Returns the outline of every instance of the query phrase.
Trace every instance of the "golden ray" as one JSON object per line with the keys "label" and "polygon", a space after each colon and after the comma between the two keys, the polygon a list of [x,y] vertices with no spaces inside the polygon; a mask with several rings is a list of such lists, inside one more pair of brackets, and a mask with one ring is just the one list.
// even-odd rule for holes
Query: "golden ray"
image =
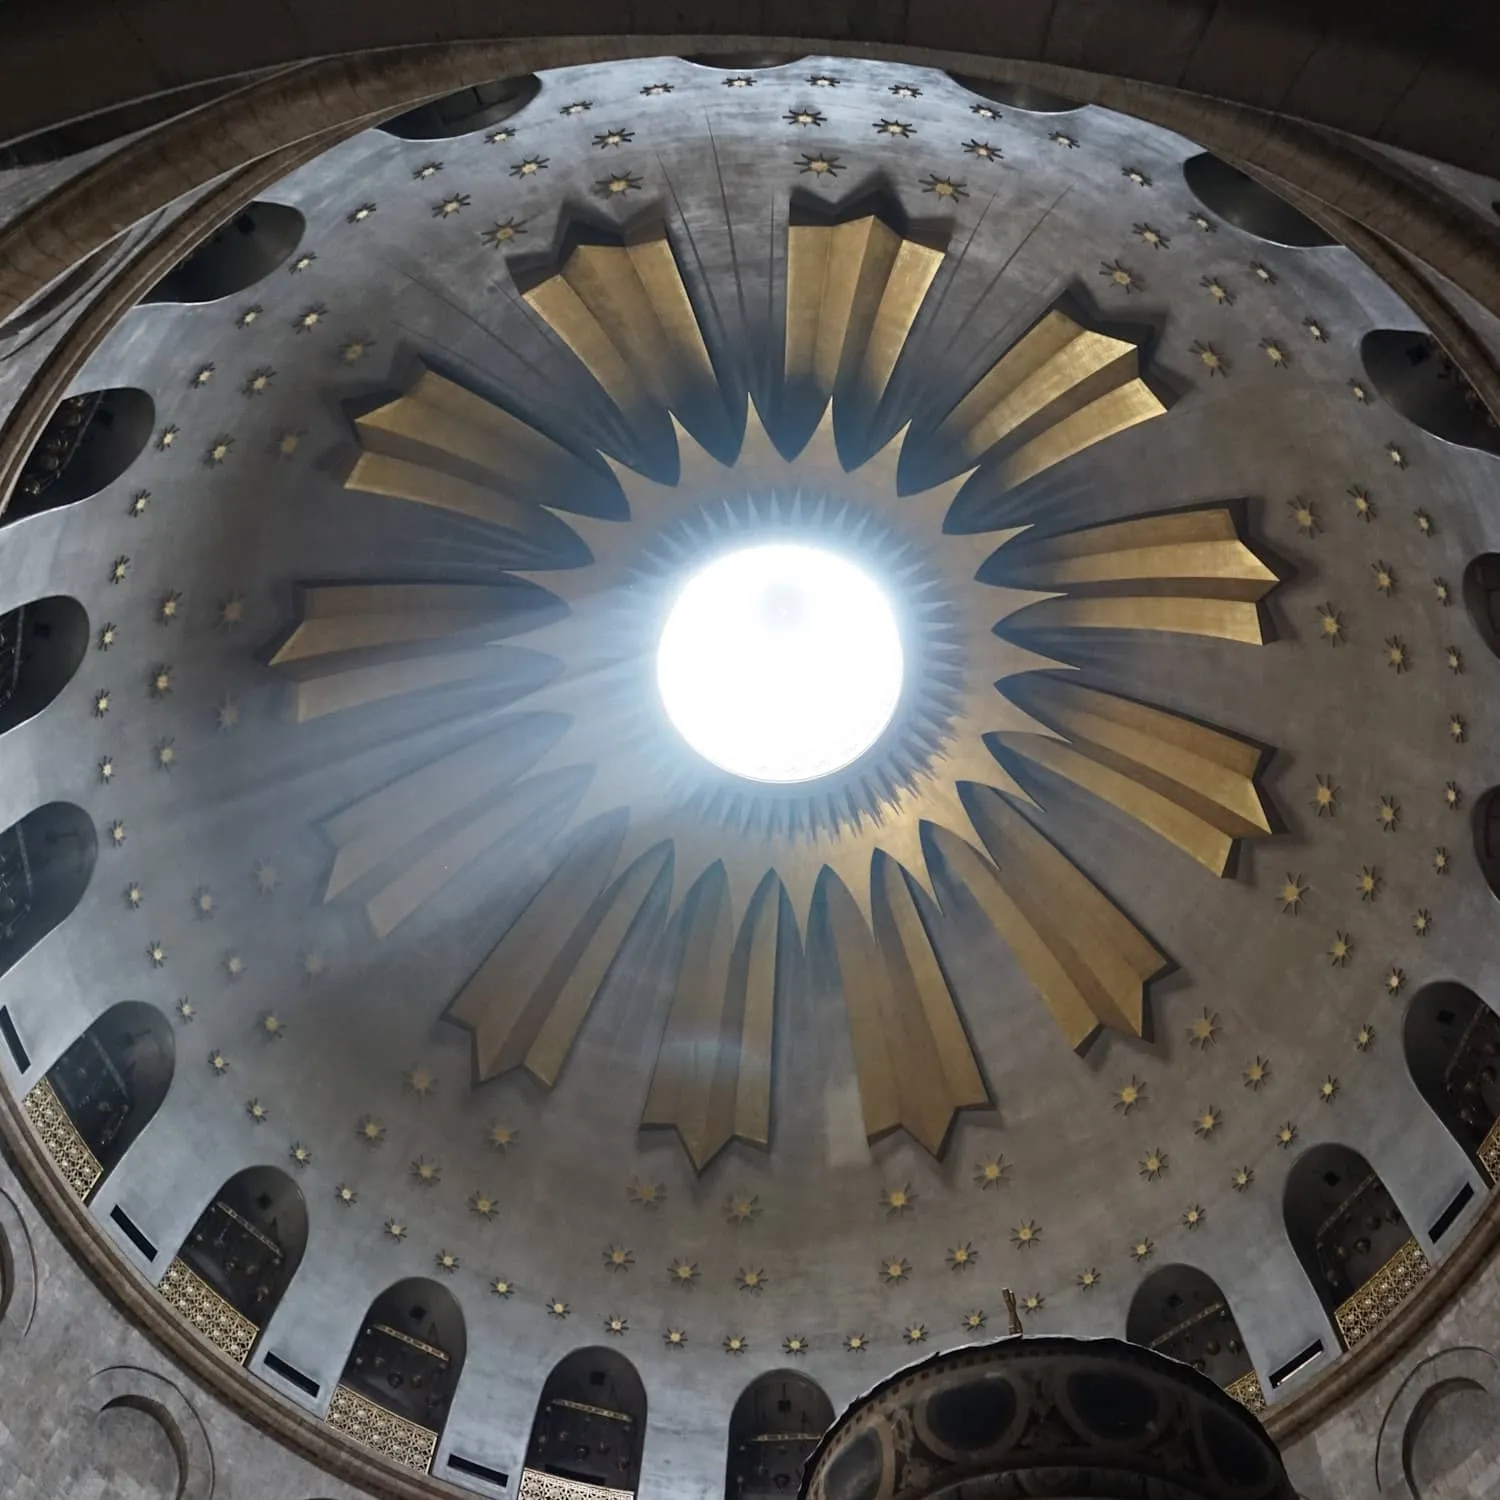
{"label": "golden ray", "polygon": [[[1143,933],[1018,808],[1035,805],[1006,762],[1048,767],[1112,801],[1221,872],[1236,840],[1270,831],[1255,779],[1260,753],[1228,735],[1073,682],[1060,661],[1027,644],[1030,632],[1110,625],[1261,640],[1257,606],[1276,581],[1224,507],[1124,522],[1039,540],[1023,527],[959,535],[942,528],[970,469],[909,495],[897,484],[907,429],[846,471],[834,420],[869,418],[882,399],[943,256],[871,218],[789,230],[786,379],[813,416],[787,458],[751,402],[737,453],[707,347],[667,239],[658,229],[614,246],[582,245],[525,296],[633,424],[670,420],[679,462],[670,482],[608,458],[630,519],[601,519],[564,502],[598,473],[511,415],[429,371],[356,424],[363,451],[348,484],[485,520],[533,539],[562,512],[589,557],[508,571],[504,587],[446,584],[318,586],[301,591],[299,620],[272,660],[291,679],[303,718],[490,671],[522,686],[525,709],[354,802],[323,825],[335,853],[327,899],[358,885],[374,930],[388,933],[542,804],[554,806],[559,830],[540,887],[454,999],[447,1016],[472,1030],[477,1079],[521,1068],[551,1087],[623,946],[648,918],[681,921],[681,956],[641,1124],[674,1129],[700,1172],[732,1140],[769,1143],[772,1054],[783,902],[805,932],[819,892],[850,1024],[867,1136],[901,1128],[939,1154],[961,1109],[988,1105],[988,1090],[922,914],[944,868],[1009,944],[1072,1047],[1105,1026],[1140,1035],[1147,987],[1165,961]],[[906,611],[907,686],[890,730],[855,766],[815,784],[774,788],[723,775],[686,749],[657,708],[653,660],[663,611],[684,571],[727,541],[791,530],[855,554],[900,595]],[[1138,376],[1136,348],[1048,312],[947,418],[941,437],[1010,484],[1162,409]],[[548,590],[556,609],[516,610],[515,582]]]}

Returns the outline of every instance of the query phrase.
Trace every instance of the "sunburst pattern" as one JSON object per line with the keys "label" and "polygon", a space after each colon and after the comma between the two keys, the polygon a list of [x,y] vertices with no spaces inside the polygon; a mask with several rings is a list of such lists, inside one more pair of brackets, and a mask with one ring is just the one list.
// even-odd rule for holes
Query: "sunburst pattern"
{"label": "sunburst pattern", "polygon": [[[357,890],[376,934],[389,934],[494,845],[519,836],[540,805],[554,804],[565,824],[545,882],[453,1001],[448,1016],[471,1029],[479,1078],[521,1068],[551,1086],[621,947],[637,924],[671,913],[683,924],[668,1020],[641,1123],[675,1129],[699,1171],[732,1139],[770,1142],[771,1046],[785,926],[826,933],[842,981],[868,1137],[901,1128],[940,1154],[958,1110],[991,1101],[926,923],[960,885],[1010,945],[1072,1047],[1104,1026],[1141,1033],[1146,986],[1165,964],[1154,944],[1039,829],[1033,768],[1106,798],[1218,874],[1229,873],[1237,841],[1271,832],[1256,778],[1263,752],[1222,732],[1079,683],[1043,648],[1090,628],[1173,631],[1259,644],[1261,601],[1276,582],[1226,505],[1142,518],[1034,540],[1021,529],[945,531],[952,503],[977,464],[1007,489],[1164,408],[1137,373],[1137,350],[1052,310],[994,364],[919,451],[907,452],[906,429],[882,445],[863,442],[944,255],[871,218],[789,230],[784,420],[734,412],[664,234],[577,248],[525,296],[635,428],[671,421],[677,461],[665,475],[608,457],[629,520],[579,514],[570,500],[593,477],[582,461],[501,408],[426,369],[403,395],[357,420],[362,451],[347,485],[506,528],[537,560],[491,583],[321,584],[300,590],[300,620],[272,658],[293,680],[296,717],[307,720],[441,684],[498,680],[525,697],[518,713],[487,717],[476,738],[363,797],[321,825],[335,851],[326,899]],[[665,609],[686,571],[728,543],[775,534],[823,539],[856,556],[892,590],[905,623],[908,686],[889,730],[847,771],[798,787],[753,785],[716,772],[683,745],[655,707],[654,650]],[[521,609],[518,582],[546,590],[552,609]],[[945,478],[904,494],[901,481],[916,471]]]}

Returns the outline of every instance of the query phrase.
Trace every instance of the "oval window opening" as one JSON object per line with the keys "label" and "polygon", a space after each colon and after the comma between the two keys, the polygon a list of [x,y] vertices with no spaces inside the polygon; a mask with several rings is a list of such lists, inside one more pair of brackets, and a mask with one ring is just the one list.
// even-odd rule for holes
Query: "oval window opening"
{"label": "oval window opening", "polygon": [[1500,428],[1469,380],[1431,335],[1419,330],[1380,329],[1366,334],[1361,343],[1361,358],[1367,376],[1379,395],[1406,419],[1433,436],[1453,444],[1500,455]]}
{"label": "oval window opening", "polygon": [[1473,623],[1491,652],[1500,657],[1500,553],[1485,553],[1471,560],[1464,571],[1462,590],[1465,606]]}
{"label": "oval window opening", "polygon": [[1472,816],[1472,830],[1476,856],[1483,876],[1493,895],[1500,900],[1500,787],[1491,787],[1476,801]]}
{"label": "oval window opening", "polygon": [[1182,166],[1186,184],[1204,208],[1235,227],[1262,240],[1289,247],[1310,248],[1334,245],[1338,242],[1282,198],[1227,163],[1206,152],[1188,159]]}
{"label": "oval window opening", "polygon": [[98,852],[94,823],[82,809],[70,803],[56,802],[41,806],[0,833],[0,974],[4,974],[75,909],[89,884]]}
{"label": "oval window opening", "polygon": [[1009,108],[1036,114],[1072,113],[1085,105],[1066,96],[1024,84],[997,80],[987,80],[965,75],[949,73],[949,77],[962,88],[984,100]]}
{"label": "oval window opening", "polygon": [[517,113],[537,96],[542,84],[534,73],[490,82],[461,90],[410,110],[387,121],[377,128],[403,140],[423,141],[455,138],[498,123]]}
{"label": "oval window opening", "polygon": [[766,70],[789,65],[799,61],[807,54],[791,54],[771,52],[730,52],[713,54],[700,53],[686,56],[684,60],[697,66],[731,72]]}
{"label": "oval window opening", "polygon": [[298,246],[305,231],[305,219],[298,210],[279,203],[256,202],[249,205],[231,221],[223,225],[164,276],[142,300],[148,304],[163,303],[198,304],[212,302],[245,290],[276,270]]}
{"label": "oval window opening", "polygon": [[156,414],[152,397],[137,388],[118,388],[70,397],[59,404],[27,458],[9,502],[0,520],[12,521],[82,500],[106,488],[128,470],[149,441]]}
{"label": "oval window opening", "polygon": [[0,735],[27,721],[47,707],[74,676],[88,647],[88,617],[80,602],[68,596],[53,596],[27,603],[0,615]]}

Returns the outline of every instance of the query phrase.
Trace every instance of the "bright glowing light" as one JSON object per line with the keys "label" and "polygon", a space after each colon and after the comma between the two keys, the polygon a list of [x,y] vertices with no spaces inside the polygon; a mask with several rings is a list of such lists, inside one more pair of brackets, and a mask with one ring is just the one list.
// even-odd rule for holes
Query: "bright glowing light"
{"label": "bright glowing light", "polygon": [[850,765],[875,743],[892,718],[902,686],[903,655],[899,631],[888,599],[869,576],[843,556],[805,545],[763,544],[729,553],[714,560],[687,581],[671,608],[658,646],[657,685],[668,717],[687,743],[713,765],[738,776],[764,782],[787,783],[817,779]]}

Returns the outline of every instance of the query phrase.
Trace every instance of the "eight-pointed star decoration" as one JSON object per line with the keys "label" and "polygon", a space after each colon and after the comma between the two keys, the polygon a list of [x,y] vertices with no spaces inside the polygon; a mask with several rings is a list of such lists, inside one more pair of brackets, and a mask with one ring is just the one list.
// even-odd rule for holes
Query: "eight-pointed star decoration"
{"label": "eight-pointed star decoration", "polygon": [[[1080,681],[1066,656],[1103,630],[1132,632],[1145,649],[1173,634],[1257,647],[1276,574],[1246,539],[1238,506],[1212,503],[1064,530],[1049,524],[949,528],[955,502],[969,480],[999,497],[1020,491],[1055,465],[1167,410],[1132,344],[1046,307],[928,433],[883,439],[872,420],[902,394],[890,377],[948,251],[865,215],[786,228],[785,399],[769,419],[721,373],[746,356],[698,321],[673,243],[661,229],[633,230],[627,244],[573,244],[521,291],[533,314],[570,349],[618,415],[614,449],[584,459],[494,402],[420,365],[403,393],[360,414],[349,491],[414,502],[439,535],[487,530],[532,561],[480,582],[471,569],[423,583],[316,582],[301,586],[296,621],[271,652],[299,722],[409,701],[411,744],[422,744],[424,690],[478,681],[509,683],[512,711],[482,710],[459,749],[419,749],[396,780],[359,789],[320,825],[335,855],[323,899],[359,901],[377,938],[386,938],[495,847],[544,853],[549,874],[448,1005],[447,1018],[471,1030],[477,1082],[519,1070],[552,1087],[619,953],[632,935],[671,916],[684,934],[641,1124],[674,1129],[699,1172],[733,1140],[769,1145],[781,934],[819,937],[840,979],[867,1138],[903,1129],[935,1156],[945,1151],[958,1111],[992,1105],[980,1061],[925,924],[924,905],[964,896],[1009,946],[1069,1047],[1082,1048],[1101,1028],[1143,1034],[1149,983],[1166,967],[1163,952],[1054,839],[1039,792],[1047,782],[1068,781],[1169,840],[1215,878],[1232,874],[1238,843],[1273,831],[1258,780],[1266,750],[1199,721]],[[887,581],[905,622],[906,687],[888,728],[853,765],[814,781],[779,786],[735,777],[702,761],[655,711],[655,651],[664,607],[707,556],[770,534],[835,547]],[[542,808],[556,813],[545,852],[528,835]],[[843,277],[879,295],[853,304],[836,294]]]}

